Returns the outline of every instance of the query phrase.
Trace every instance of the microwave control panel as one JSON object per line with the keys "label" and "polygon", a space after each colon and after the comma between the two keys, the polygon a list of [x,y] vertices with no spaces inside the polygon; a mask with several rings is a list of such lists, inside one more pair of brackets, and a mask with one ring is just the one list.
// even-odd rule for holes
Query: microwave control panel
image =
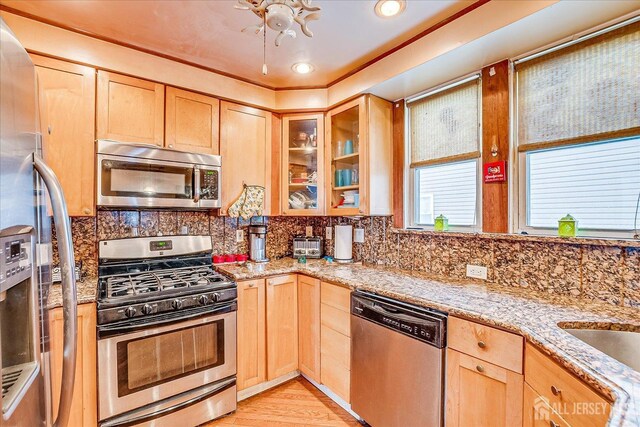
{"label": "microwave control panel", "polygon": [[201,199],[210,200],[217,200],[219,197],[219,170],[213,169],[208,169],[200,168],[200,193]]}
{"label": "microwave control panel", "polygon": [[31,277],[32,263],[31,258],[31,236],[27,234],[8,236],[0,238],[0,291],[5,291],[15,285]]}

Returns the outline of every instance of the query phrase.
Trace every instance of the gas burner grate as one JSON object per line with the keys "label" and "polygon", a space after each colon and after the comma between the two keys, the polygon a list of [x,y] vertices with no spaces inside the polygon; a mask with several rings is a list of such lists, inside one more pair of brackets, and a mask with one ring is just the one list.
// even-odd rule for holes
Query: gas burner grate
{"label": "gas burner grate", "polygon": [[136,295],[147,296],[164,292],[174,291],[184,288],[191,288],[210,285],[225,281],[223,277],[214,271],[211,267],[205,266],[201,267],[188,267],[130,274],[125,274],[113,276],[106,278],[106,298],[114,298],[132,296]]}

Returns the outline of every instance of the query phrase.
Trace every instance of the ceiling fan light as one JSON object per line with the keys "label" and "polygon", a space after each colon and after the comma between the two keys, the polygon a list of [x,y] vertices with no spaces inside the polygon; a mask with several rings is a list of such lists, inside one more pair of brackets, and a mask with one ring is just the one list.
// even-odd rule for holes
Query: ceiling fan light
{"label": "ceiling fan light", "polygon": [[306,74],[310,73],[315,70],[314,69],[314,68],[311,64],[303,62],[293,64],[292,69],[293,71],[299,74]]}
{"label": "ceiling fan light", "polygon": [[376,4],[374,9],[376,14],[381,17],[386,18],[398,15],[405,9],[406,5],[406,0],[379,0]]}

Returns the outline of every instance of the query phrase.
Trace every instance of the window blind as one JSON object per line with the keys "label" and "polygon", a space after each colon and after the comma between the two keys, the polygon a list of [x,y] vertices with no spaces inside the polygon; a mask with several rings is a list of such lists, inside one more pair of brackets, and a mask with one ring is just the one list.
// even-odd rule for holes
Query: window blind
{"label": "window blind", "polygon": [[518,143],[520,151],[585,142],[592,142],[640,134],[640,22],[635,22],[530,60],[516,64]]}
{"label": "window blind", "polygon": [[467,82],[417,100],[408,104],[409,113],[411,158],[410,167],[415,167],[457,160],[476,158],[480,156],[479,145],[479,103],[480,91],[479,78]]}

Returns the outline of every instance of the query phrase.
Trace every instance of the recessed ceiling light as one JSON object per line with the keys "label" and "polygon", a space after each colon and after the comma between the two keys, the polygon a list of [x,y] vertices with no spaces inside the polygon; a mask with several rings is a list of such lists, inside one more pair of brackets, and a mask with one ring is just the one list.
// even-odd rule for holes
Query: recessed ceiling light
{"label": "recessed ceiling light", "polygon": [[385,18],[391,17],[399,14],[405,9],[406,5],[406,0],[379,0],[375,6],[375,13],[379,16]]}
{"label": "recessed ceiling light", "polygon": [[293,64],[292,69],[293,71],[299,74],[307,74],[313,71],[314,71],[314,67],[311,64],[303,62]]}

